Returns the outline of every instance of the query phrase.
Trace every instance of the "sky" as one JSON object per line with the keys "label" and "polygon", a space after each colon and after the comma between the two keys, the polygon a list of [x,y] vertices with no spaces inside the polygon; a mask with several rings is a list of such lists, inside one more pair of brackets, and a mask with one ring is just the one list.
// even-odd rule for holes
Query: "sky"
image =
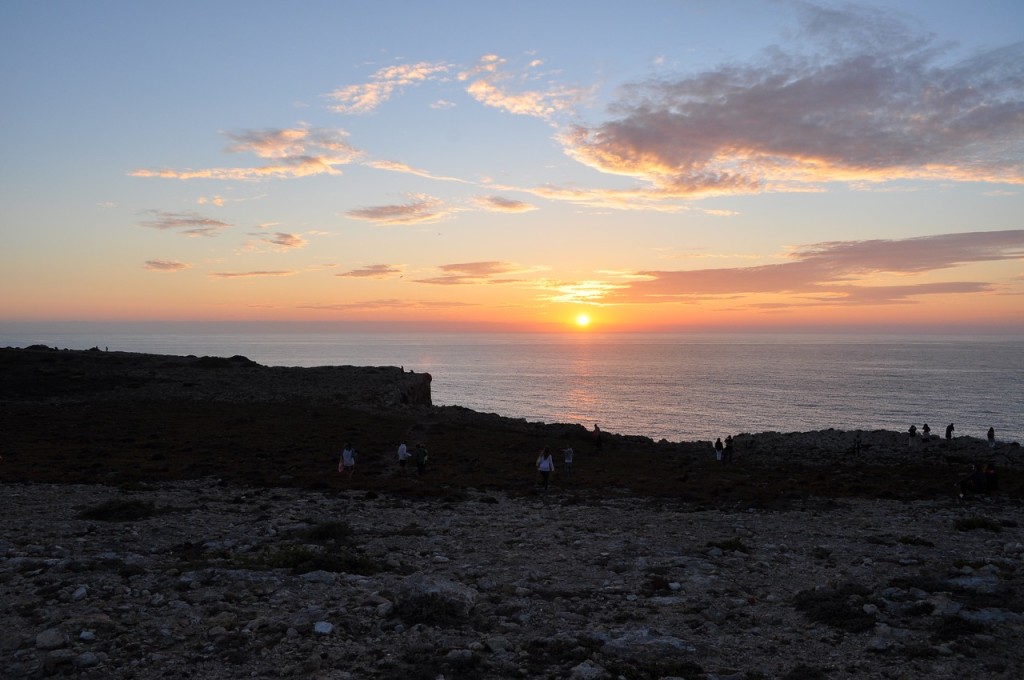
{"label": "sky", "polygon": [[987,329],[1024,332],[1024,4],[1017,0],[895,0],[871,3],[747,0],[444,2],[72,2],[13,0],[0,4],[0,209],[0,327],[10,330],[37,323],[239,323],[362,330],[655,331],[771,329]]}

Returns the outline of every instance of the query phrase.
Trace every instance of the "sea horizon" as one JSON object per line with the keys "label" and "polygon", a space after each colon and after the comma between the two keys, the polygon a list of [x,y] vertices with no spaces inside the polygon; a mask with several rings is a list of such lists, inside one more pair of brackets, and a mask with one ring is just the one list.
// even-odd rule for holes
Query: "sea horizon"
{"label": "sea horizon", "polygon": [[266,366],[389,365],[432,375],[432,402],[537,422],[575,423],[616,433],[679,441],[708,440],[744,432],[875,429],[902,431],[928,422],[934,435],[953,422],[956,434],[984,438],[987,427],[994,427],[1000,442],[1024,439],[1024,400],[1016,386],[1024,383],[1024,338],[1014,334],[800,333],[583,333],[569,334],[513,333],[117,333],[14,333],[0,330],[0,344],[16,348],[40,344],[61,349],[92,349],[177,355],[242,356]]}

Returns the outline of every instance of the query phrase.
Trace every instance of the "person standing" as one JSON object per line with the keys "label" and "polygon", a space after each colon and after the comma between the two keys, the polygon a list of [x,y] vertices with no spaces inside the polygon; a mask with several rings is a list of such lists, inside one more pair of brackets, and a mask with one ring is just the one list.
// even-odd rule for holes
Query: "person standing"
{"label": "person standing", "polygon": [[723,458],[723,453],[724,447],[721,438],[717,438],[714,444],[714,448],[716,456],[716,461],[721,462]]}
{"label": "person standing", "polygon": [[922,435],[925,440],[929,439],[930,437],[930,428],[927,423],[924,423],[922,429]]}
{"label": "person standing", "polygon": [[987,434],[987,438],[990,448],[995,448],[995,438],[994,427],[989,427]]}
{"label": "person standing", "polygon": [[574,452],[571,445],[563,450],[564,458],[564,468],[565,476],[567,477],[571,476],[573,468],[573,462]]}
{"label": "person standing", "polygon": [[554,471],[554,465],[552,456],[549,448],[545,447],[541,452],[537,460],[536,466],[541,475],[542,488],[546,491],[548,490],[550,474]]}
{"label": "person standing", "polygon": [[423,444],[424,443],[417,443],[414,454],[414,458],[417,469],[417,475],[421,476],[425,473],[428,454],[427,450]]}
{"label": "person standing", "polygon": [[947,441],[952,439],[952,435],[955,429],[953,423],[950,423],[945,430],[945,437]]}
{"label": "person standing", "polygon": [[356,451],[351,443],[346,443],[339,461],[338,472],[347,474],[350,479],[353,475],[356,462]]}
{"label": "person standing", "polygon": [[399,467],[403,472],[411,456],[408,450],[406,442],[402,441],[399,446],[397,453]]}

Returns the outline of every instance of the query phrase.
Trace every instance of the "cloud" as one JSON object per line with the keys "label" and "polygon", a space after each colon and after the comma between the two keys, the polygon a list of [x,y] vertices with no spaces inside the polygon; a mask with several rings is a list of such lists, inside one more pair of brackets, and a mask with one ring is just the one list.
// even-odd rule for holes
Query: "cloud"
{"label": "cloud", "polygon": [[442,265],[438,268],[444,273],[439,276],[416,280],[416,282],[437,285],[459,285],[505,283],[519,282],[519,279],[493,278],[519,269],[516,265],[498,261],[475,262]]}
{"label": "cloud", "polygon": [[341,277],[358,278],[371,278],[380,279],[389,278],[394,274],[401,274],[402,268],[387,264],[376,264],[342,273],[335,274],[335,276]]}
{"label": "cloud", "polygon": [[300,235],[283,232],[275,232],[274,234],[259,238],[260,243],[270,246],[279,252],[283,252],[295,249],[300,249],[308,245],[308,241]]}
{"label": "cloud", "polygon": [[718,194],[805,190],[826,182],[876,182],[914,178],[1024,183],[1024,42],[958,59],[952,48],[916,31],[891,14],[874,10],[827,9],[801,2],[802,29],[817,50],[804,55],[787,46],[767,50],[754,62],[724,65],[705,72],[626,85],[609,111],[615,118],[598,125],[568,127],[559,138],[570,157],[603,172],[636,178],[647,186],[654,197],[677,198]]}
{"label": "cloud", "polygon": [[494,212],[521,213],[537,210],[536,206],[525,202],[493,195],[491,196],[483,196],[477,197],[474,201],[476,205],[483,209]]}
{"label": "cloud", "polygon": [[199,197],[196,202],[200,205],[212,204],[221,208],[224,204],[224,200],[220,195],[216,195],[212,197]]}
{"label": "cloud", "polygon": [[153,210],[143,211],[152,218],[138,223],[142,226],[163,230],[178,230],[182,233],[189,236],[213,236],[223,229],[230,227],[229,223],[205,217],[197,213],[192,212],[182,213],[176,213]]}
{"label": "cloud", "polygon": [[263,271],[235,272],[217,272],[209,274],[211,277],[224,279],[245,278],[280,277],[293,275],[297,272],[285,270],[265,270]]}
{"label": "cloud", "polygon": [[441,78],[447,74],[451,67],[442,63],[419,62],[415,64],[399,65],[383,68],[374,73],[370,83],[341,87],[325,96],[335,103],[329,108],[336,112],[346,114],[365,114],[371,112],[388,100],[397,89]]}
{"label": "cloud", "polygon": [[225,134],[231,141],[226,150],[231,153],[253,153],[257,158],[270,160],[275,162],[253,167],[228,167],[197,169],[138,169],[130,173],[131,176],[147,178],[241,180],[300,177],[324,174],[337,175],[341,173],[337,166],[349,164],[363,154],[346,143],[347,134],[344,130],[298,127],[299,128],[251,130]]}
{"label": "cloud", "polygon": [[[589,96],[590,91],[553,85],[541,90],[524,88],[521,84],[530,77],[529,71],[519,77],[502,70],[507,61],[496,55],[484,55],[476,66],[459,74],[458,79],[467,83],[466,90],[469,95],[482,104],[514,114],[549,119],[559,113],[571,113],[579,103]],[[535,68],[543,64],[538,59],[530,62],[528,68]]]}
{"label": "cloud", "polygon": [[426,170],[413,167],[403,163],[392,161],[370,161],[365,165],[378,169],[403,173],[437,180],[467,183],[466,180],[454,177],[435,175]]}
{"label": "cloud", "polygon": [[780,294],[827,304],[887,304],[906,301],[913,296],[955,293],[975,293],[993,290],[992,284],[973,282],[929,282],[896,286],[873,286],[865,283],[872,275],[887,274],[912,276],[974,263],[1002,261],[1024,258],[1024,230],[945,234],[896,240],[885,239],[819,243],[793,249],[785,263],[748,267],[676,271],[641,271],[642,280],[633,281],[607,296],[606,300],[624,303],[649,303],[696,300],[715,297],[760,294]]}
{"label": "cloud", "polygon": [[452,211],[446,209],[440,200],[424,194],[417,194],[412,196],[410,202],[404,204],[379,206],[352,210],[345,213],[348,217],[383,224],[419,224],[436,222],[447,216]]}
{"label": "cloud", "polygon": [[177,272],[189,269],[191,265],[175,261],[159,260],[147,260],[145,263],[145,268],[151,271],[166,272]]}
{"label": "cloud", "polygon": [[370,311],[382,309],[439,309],[475,306],[476,304],[456,301],[431,301],[400,299],[380,299],[376,300],[348,303],[299,305],[299,308],[339,311]]}

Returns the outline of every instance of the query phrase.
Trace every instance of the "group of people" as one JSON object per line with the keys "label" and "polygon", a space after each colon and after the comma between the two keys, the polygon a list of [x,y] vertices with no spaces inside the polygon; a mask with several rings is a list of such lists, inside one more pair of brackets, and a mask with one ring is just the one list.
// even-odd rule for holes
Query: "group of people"
{"label": "group of people", "polygon": [[[536,463],[536,468],[540,474],[541,484],[542,488],[546,491],[549,487],[550,479],[551,474],[555,471],[555,466],[552,453],[549,447],[544,447],[538,456]],[[571,446],[562,450],[564,466],[563,469],[566,477],[571,477],[573,470],[573,466],[574,452]]]}
{"label": "group of people", "polygon": [[[987,432],[987,440],[990,448],[994,448],[996,444],[994,427],[990,427]],[[949,423],[945,429],[945,438],[947,441],[952,440],[955,429],[954,423]],[[931,430],[928,424],[924,423],[921,429],[922,438],[926,441],[930,439],[930,434]],[[916,439],[918,431],[916,425],[911,425],[908,431],[910,438],[912,444]]]}
{"label": "group of people", "polygon": [[717,438],[714,444],[715,455],[718,462],[731,463],[733,456],[733,440],[730,434],[725,439],[724,445],[721,438]]}
{"label": "group of people", "polygon": [[[426,465],[428,457],[428,451],[423,443],[417,443],[413,451],[409,451],[406,441],[401,441],[397,452],[399,468],[404,471],[410,459],[414,461],[417,471],[417,475],[422,476],[426,471]],[[354,474],[356,464],[357,452],[350,442],[345,444],[338,463],[338,472],[351,478]]]}
{"label": "group of people", "polygon": [[959,492],[958,498],[962,501],[970,494],[992,494],[998,491],[998,478],[994,462],[989,462],[984,467],[979,463],[975,463],[971,472],[957,482]]}

